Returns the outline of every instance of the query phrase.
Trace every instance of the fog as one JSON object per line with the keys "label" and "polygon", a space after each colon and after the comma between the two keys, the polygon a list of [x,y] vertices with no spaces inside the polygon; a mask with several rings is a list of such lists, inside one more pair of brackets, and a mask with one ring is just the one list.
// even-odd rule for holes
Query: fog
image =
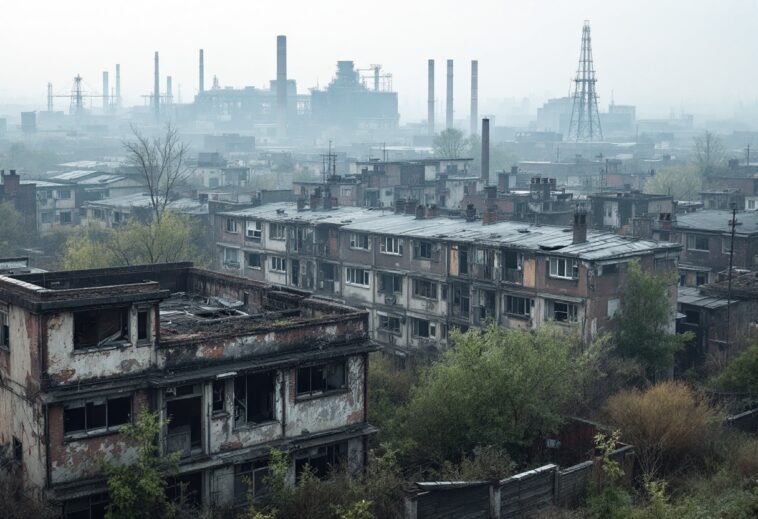
{"label": "fog", "polygon": [[171,74],[184,102],[191,101],[197,90],[197,48],[205,48],[207,86],[216,74],[222,86],[266,85],[275,75],[275,34],[288,35],[288,76],[297,80],[299,93],[333,78],[336,59],[354,60],[359,68],[378,62],[393,76],[393,87],[399,94],[400,124],[425,119],[426,59],[437,59],[438,119],[443,113],[444,59],[456,59],[455,118],[468,117],[469,60],[479,59],[480,113],[508,116],[511,106],[528,102],[530,114],[547,98],[566,95],[578,60],[582,21],[590,18],[601,111],[614,96],[616,103],[637,104],[638,116],[649,117],[685,112],[711,117],[730,117],[755,105],[758,70],[752,63],[757,48],[754,24],[758,16],[758,3],[744,0],[724,0],[717,2],[675,0],[593,1],[540,0],[531,2],[446,0],[414,2],[391,0],[370,3],[327,0],[319,2],[161,1],[136,0],[128,2],[30,0],[25,2],[5,2],[1,65],[0,105],[21,104],[44,108],[47,83],[52,81],[56,95],[70,92],[72,79],[79,72],[84,78],[85,90],[99,91],[101,72],[121,63],[124,105],[140,104],[151,89],[153,51],[161,53],[161,75]]}

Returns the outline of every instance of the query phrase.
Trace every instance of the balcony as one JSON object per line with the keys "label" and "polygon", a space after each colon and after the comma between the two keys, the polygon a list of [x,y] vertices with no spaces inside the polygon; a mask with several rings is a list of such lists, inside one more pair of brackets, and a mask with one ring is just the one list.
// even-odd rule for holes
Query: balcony
{"label": "balcony", "polygon": [[503,274],[502,281],[509,283],[523,284],[523,271],[520,269],[511,268],[507,268],[503,270]]}

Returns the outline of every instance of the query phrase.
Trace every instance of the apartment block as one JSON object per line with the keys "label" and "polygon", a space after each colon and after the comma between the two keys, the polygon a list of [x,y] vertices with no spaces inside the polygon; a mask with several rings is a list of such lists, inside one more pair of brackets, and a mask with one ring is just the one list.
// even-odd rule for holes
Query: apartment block
{"label": "apartment block", "polygon": [[[434,207],[416,206],[412,214],[406,214],[408,204],[396,204],[397,211],[333,206],[335,200],[312,198],[310,209],[303,204],[273,204],[217,214],[213,221],[220,269],[261,281],[310,291],[370,310],[372,336],[385,347],[400,354],[446,344],[450,327],[462,329],[494,322],[510,328],[535,329],[550,321],[590,339],[606,328],[619,307],[628,262],[638,259],[646,271],[676,272],[679,244],[636,240],[614,234],[587,230],[586,213],[576,213],[574,227],[535,226],[519,222],[498,222],[486,225],[479,221],[439,217]],[[677,288],[672,286],[672,331]]]}
{"label": "apartment block", "polygon": [[357,471],[364,463],[367,436],[374,431],[366,418],[366,379],[369,352],[378,348],[369,339],[368,313],[295,290],[195,268],[186,263],[79,271],[0,275],[0,448],[11,457],[10,465],[25,482],[61,504],[64,517],[102,517],[108,499],[100,462],[127,463],[135,459],[135,446],[122,434],[123,425],[132,423],[143,409],[157,411],[164,422],[158,440],[162,453],[180,452],[179,471],[171,477],[169,491],[198,504],[230,505],[247,503],[248,490],[255,496],[265,493],[264,478],[272,446],[290,452],[292,479],[308,464],[320,475],[336,464]]}

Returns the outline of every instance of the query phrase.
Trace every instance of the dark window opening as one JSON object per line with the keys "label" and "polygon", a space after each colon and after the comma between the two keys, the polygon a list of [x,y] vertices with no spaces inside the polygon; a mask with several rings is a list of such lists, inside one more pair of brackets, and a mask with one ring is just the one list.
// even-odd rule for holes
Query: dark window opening
{"label": "dark window opening", "polygon": [[414,244],[414,259],[419,259],[430,260],[432,257],[432,243],[424,241],[415,241]]}
{"label": "dark window opening", "polygon": [[64,504],[64,519],[104,519],[106,514],[106,509],[109,502],[107,492],[95,495],[66,501]]}
{"label": "dark window opening", "polygon": [[10,349],[9,332],[8,318],[8,314],[4,312],[0,312],[0,347],[8,350]]}
{"label": "dark window opening", "polygon": [[199,507],[202,503],[202,472],[196,472],[191,474],[184,474],[179,476],[173,477],[168,480],[165,493],[168,500],[181,505],[188,505],[194,507]]}
{"label": "dark window opening", "polygon": [[23,445],[21,441],[17,437],[13,436],[12,439],[12,450],[13,460],[17,463],[21,464],[23,460]]}
{"label": "dark window opening", "polygon": [[507,296],[506,303],[506,310],[508,314],[518,315],[523,316],[529,316],[531,312],[531,308],[532,300],[527,298],[512,296]]}
{"label": "dark window opening", "polygon": [[296,478],[299,480],[307,466],[312,474],[320,478],[324,478],[329,475],[330,471],[340,468],[347,461],[347,441],[335,444],[311,449],[305,454],[301,456],[296,456],[295,465]]}
{"label": "dark window opening", "polygon": [[438,298],[437,283],[431,281],[420,279],[413,279],[413,293],[414,297],[420,298],[431,299],[435,300]]}
{"label": "dark window opening", "polygon": [[235,425],[239,426],[249,423],[259,423],[274,420],[274,396],[275,372],[268,372],[239,376],[234,379]]}
{"label": "dark window opening", "polygon": [[223,380],[213,380],[212,397],[212,412],[220,412],[224,411],[225,405],[225,394],[226,382]]}
{"label": "dark window opening", "polygon": [[129,341],[129,308],[117,308],[74,312],[74,345],[75,349],[89,348],[125,342]]}
{"label": "dark window opening", "polygon": [[379,328],[384,331],[395,333],[400,333],[400,324],[401,326],[400,318],[392,316],[384,315],[379,315]]}
{"label": "dark window opening", "polygon": [[330,391],[342,389],[346,387],[346,365],[344,361],[332,363],[299,368],[297,372],[297,396],[318,394]]}
{"label": "dark window opening", "polygon": [[402,294],[402,281],[403,277],[400,275],[381,273],[379,276],[379,293],[391,294],[395,293]]}
{"label": "dark window opening", "polygon": [[148,311],[140,311],[137,315],[137,321],[138,333],[137,340],[148,340]]}
{"label": "dark window opening", "polygon": [[557,302],[553,302],[552,305],[553,313],[552,317],[555,321],[562,322],[577,322],[577,316],[576,305],[568,303]]}
{"label": "dark window opening", "polygon": [[130,396],[95,400],[74,406],[64,407],[64,434],[85,433],[107,430],[131,422],[132,397]]}
{"label": "dark window opening", "polygon": [[244,504],[248,502],[249,497],[254,501],[268,494],[269,489],[265,482],[266,477],[269,471],[267,459],[253,462],[235,465],[234,484],[234,498],[235,504]]}
{"label": "dark window opening", "polygon": [[467,275],[469,270],[468,263],[468,251],[465,249],[459,249],[458,254],[458,259],[459,275]]}
{"label": "dark window opening", "polygon": [[685,322],[689,324],[693,324],[698,325],[700,324],[700,313],[696,310],[685,310]]}
{"label": "dark window opening", "polygon": [[708,273],[706,272],[697,272],[696,275],[696,285],[698,286],[709,283],[708,282]]}
{"label": "dark window opening", "polygon": [[[183,456],[189,455],[192,450],[202,446],[201,405],[201,396],[180,396],[177,387],[177,395],[166,403],[166,412],[168,420],[166,443],[168,453],[181,452]],[[193,388],[194,392],[194,387],[190,385],[185,387]]]}
{"label": "dark window opening", "polygon": [[505,251],[503,255],[504,261],[504,265],[506,269],[516,269],[520,268],[518,261],[518,256],[517,252],[513,251]]}
{"label": "dark window opening", "polygon": [[619,265],[616,263],[612,264],[607,264],[602,266],[602,274],[603,276],[616,274],[619,272]]}
{"label": "dark window opening", "polygon": [[262,268],[262,259],[260,254],[256,253],[247,253],[247,267],[252,268],[258,269]]}

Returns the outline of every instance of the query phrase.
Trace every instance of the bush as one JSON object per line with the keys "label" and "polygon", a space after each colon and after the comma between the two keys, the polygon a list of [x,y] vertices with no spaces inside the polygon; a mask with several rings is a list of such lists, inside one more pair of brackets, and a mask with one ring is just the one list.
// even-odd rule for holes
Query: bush
{"label": "bush", "polygon": [[720,389],[727,391],[741,392],[758,394],[758,342],[755,342],[739,354],[714,380],[714,384]]}
{"label": "bush", "polygon": [[711,440],[715,431],[714,425],[718,417],[714,409],[694,391],[684,384],[675,382],[661,382],[644,391],[634,390],[623,391],[611,397],[604,408],[611,424],[621,430],[623,439],[634,446],[643,473],[651,479],[695,463],[702,463],[711,450]]}

